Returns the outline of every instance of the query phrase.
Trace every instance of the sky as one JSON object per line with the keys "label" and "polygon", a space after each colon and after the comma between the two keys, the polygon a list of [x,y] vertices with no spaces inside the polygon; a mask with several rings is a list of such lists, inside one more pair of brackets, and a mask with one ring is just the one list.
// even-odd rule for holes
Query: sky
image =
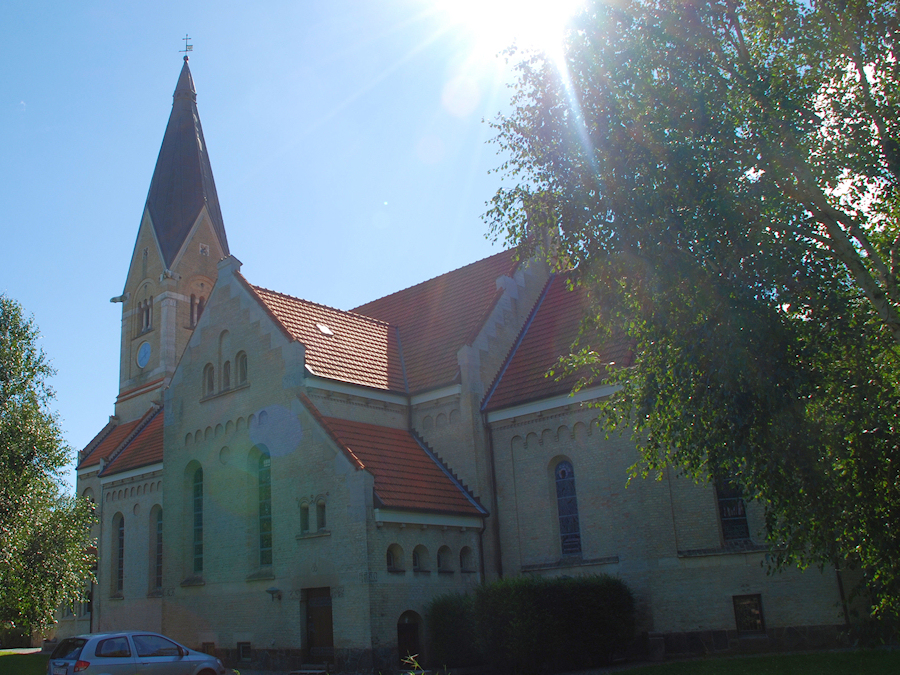
{"label": "sky", "polygon": [[[108,300],[121,294],[181,66],[186,34],[191,37],[190,67],[231,253],[243,263],[242,271],[251,283],[345,310],[498,252],[503,244],[490,241],[482,215],[502,178],[492,170],[501,164],[488,122],[508,109],[512,69],[498,53],[509,39],[537,40],[561,0],[479,0],[347,0],[275,2],[76,2],[3,0],[0,11],[0,291],[20,302],[42,331],[41,346],[57,371],[51,382],[63,434],[73,449],[82,449],[108,421],[118,389],[121,306]],[[64,478],[74,485],[73,467]]]}

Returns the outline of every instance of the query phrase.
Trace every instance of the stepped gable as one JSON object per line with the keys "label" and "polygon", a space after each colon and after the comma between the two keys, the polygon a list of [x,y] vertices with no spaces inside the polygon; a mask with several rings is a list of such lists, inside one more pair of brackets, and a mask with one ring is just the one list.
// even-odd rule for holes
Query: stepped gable
{"label": "stepped gable", "polygon": [[137,433],[112,459],[99,475],[106,476],[162,462],[163,458],[164,412],[160,408],[149,420],[144,419],[145,425]]}
{"label": "stepped gable", "polygon": [[459,381],[457,352],[477,334],[490,311],[502,295],[496,284],[498,277],[513,275],[519,263],[516,259],[515,250],[510,249],[393,294],[357,307],[352,311],[387,322],[399,329],[404,363],[411,394]]}
{"label": "stepped gable", "polygon": [[186,55],[173,97],[173,104],[147,197],[146,208],[150,214],[166,267],[171,267],[189,234],[203,206],[207,206],[212,225],[225,255],[229,253],[223,220],[206,145],[196,104],[196,93]]}
{"label": "stepped gable", "polygon": [[89,450],[79,463],[77,469],[80,470],[100,464],[101,460],[107,460],[128,436],[140,423],[142,418],[133,421],[115,425],[111,430],[108,425],[85,447]]}
{"label": "stepped gable", "polygon": [[290,337],[306,346],[306,364],[314,375],[377,389],[406,393],[407,389],[402,366],[396,329],[382,321],[350,312],[335,309],[252,285],[238,275]]}
{"label": "stepped gable", "polygon": [[409,431],[330,417],[321,417],[327,428],[365,467],[375,478],[375,495],[384,507],[418,511],[453,513],[462,515],[483,516],[487,513],[416,440]]}
{"label": "stepped gable", "polygon": [[602,345],[597,333],[581,334],[582,320],[591,310],[586,292],[580,286],[570,291],[567,287],[567,276],[555,275],[550,278],[543,294],[533,310],[496,381],[486,397],[482,407],[486,412],[545,398],[570,393],[583,372],[571,374],[559,380],[547,374],[550,369],[556,369],[560,357],[570,353],[573,343],[578,340],[580,348],[589,347],[599,352],[602,362],[614,362],[617,367],[627,367],[633,364],[633,352],[624,337]]}

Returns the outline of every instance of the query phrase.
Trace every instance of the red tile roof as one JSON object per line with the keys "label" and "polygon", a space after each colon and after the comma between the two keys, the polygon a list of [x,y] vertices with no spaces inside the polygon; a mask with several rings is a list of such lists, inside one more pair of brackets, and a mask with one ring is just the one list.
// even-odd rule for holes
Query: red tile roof
{"label": "red tile roof", "polygon": [[518,264],[514,250],[507,250],[417,285],[355,308],[354,312],[379,319],[399,328],[402,353],[410,392],[414,393],[459,381],[457,352],[463,346],[469,343],[480,328],[501,294],[496,285],[497,278],[504,275],[512,276]]}
{"label": "red tile roof", "polygon": [[78,470],[100,464],[101,459],[107,459],[111,456],[124,440],[136,427],[140,423],[141,419],[117,425],[111,427],[109,423],[89,444],[86,449],[93,447],[78,465]]}
{"label": "red tile roof", "polygon": [[102,471],[99,475],[106,476],[162,462],[163,458],[163,431],[164,417],[163,410],[159,409],[147,422],[147,416],[141,419],[146,425],[138,431],[137,435],[128,442]]}
{"label": "red tile roof", "polygon": [[[267,310],[281,325],[289,337],[302,343],[306,348],[306,363],[315,375],[384,390],[406,392],[397,338],[397,331],[385,322],[350,312],[342,311],[252,285],[238,275],[260,299]],[[320,326],[331,332],[327,334]]]}
{"label": "red tile roof", "polygon": [[376,496],[386,508],[481,516],[487,514],[477,503],[425,449],[409,431],[330,417],[320,417],[327,430],[357,457],[368,471],[374,476]]}
{"label": "red tile roof", "polygon": [[626,367],[632,365],[633,353],[624,339],[615,339],[603,345],[596,332],[581,333],[583,318],[590,312],[588,296],[582,289],[568,290],[565,276],[558,275],[551,277],[543,295],[533,311],[497,380],[486,397],[483,408],[489,411],[570,392],[583,373],[575,373],[558,380],[546,373],[557,365],[559,357],[570,353],[573,343],[578,340],[580,348],[590,347],[599,353],[602,362],[615,362],[617,366]]}

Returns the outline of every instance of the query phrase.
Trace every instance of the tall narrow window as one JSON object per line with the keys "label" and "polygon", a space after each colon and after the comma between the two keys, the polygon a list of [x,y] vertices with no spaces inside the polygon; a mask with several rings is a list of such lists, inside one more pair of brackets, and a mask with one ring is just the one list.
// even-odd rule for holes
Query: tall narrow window
{"label": "tall narrow window", "polygon": [[116,531],[116,550],[115,593],[121,595],[124,589],[124,554],[125,540],[124,517],[119,515]]}
{"label": "tall narrow window", "polygon": [[214,369],[212,364],[207,364],[204,369],[204,396],[211,396],[215,391],[215,386]]}
{"label": "tall narrow window", "polygon": [[304,534],[308,534],[310,529],[309,508],[309,504],[304,502],[300,507],[301,533]]}
{"label": "tall narrow window", "polygon": [[581,548],[580,531],[574,474],[573,465],[568,461],[563,461],[556,465],[555,473],[560,539],[562,556],[581,555]]}
{"label": "tall narrow window", "polygon": [[260,565],[272,565],[272,550],[273,546],[272,527],[271,486],[271,457],[267,454],[262,454],[259,459],[258,467],[259,537],[259,555]]}
{"label": "tall narrow window", "polygon": [[194,573],[199,573],[203,571],[203,473],[202,468],[198,468],[194,473],[192,495],[193,493],[193,535],[192,539],[193,559],[193,569]]}
{"label": "tall narrow window", "polygon": [[192,328],[196,326],[198,317],[197,306],[197,298],[195,294],[191,294],[190,299],[190,317],[189,324]]}
{"label": "tall narrow window", "polygon": [[716,484],[717,497],[723,540],[729,542],[748,541],[750,536],[744,501],[739,487],[727,480],[718,480]]}
{"label": "tall narrow window", "polygon": [[223,365],[223,368],[222,379],[223,377],[222,386],[223,389],[229,389],[231,386],[231,365],[230,361],[226,361]]}
{"label": "tall narrow window", "polygon": [[163,584],[163,571],[162,558],[163,554],[162,523],[162,511],[161,509],[156,512],[155,525],[155,545],[154,568],[154,588],[161,589]]}
{"label": "tall narrow window", "polygon": [[317,531],[322,532],[326,530],[326,506],[324,500],[320,499],[316,505],[316,513]]}
{"label": "tall narrow window", "polygon": [[237,379],[237,384],[242,384],[246,383],[248,374],[247,369],[247,355],[243,352],[239,352],[236,357]]}

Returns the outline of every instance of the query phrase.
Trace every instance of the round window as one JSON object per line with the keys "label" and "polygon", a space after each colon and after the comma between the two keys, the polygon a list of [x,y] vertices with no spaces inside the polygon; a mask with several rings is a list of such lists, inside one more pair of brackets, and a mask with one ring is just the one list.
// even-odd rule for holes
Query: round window
{"label": "round window", "polygon": [[137,364],[140,368],[144,368],[149,361],[151,354],[151,347],[149,343],[145,341],[140,346],[138,350],[137,359]]}

